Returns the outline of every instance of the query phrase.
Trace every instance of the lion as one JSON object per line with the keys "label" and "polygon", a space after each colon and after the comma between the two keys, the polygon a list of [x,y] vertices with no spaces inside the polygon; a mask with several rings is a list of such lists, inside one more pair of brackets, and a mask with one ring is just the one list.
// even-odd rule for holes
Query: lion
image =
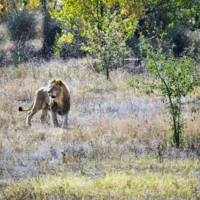
{"label": "lion", "polygon": [[26,123],[29,126],[31,126],[31,120],[34,114],[35,115],[38,111],[42,110],[42,114],[40,119],[42,124],[44,123],[49,110],[50,110],[52,115],[54,126],[58,126],[57,114],[62,116],[63,118],[63,127],[65,127],[69,124],[67,124],[68,118],[68,113],[70,109],[70,91],[67,85],[60,79],[53,78],[49,83],[49,87],[43,87],[38,89],[35,94],[35,99],[30,108],[24,110],[22,107],[19,107],[19,111],[27,111],[31,110],[31,111],[28,115]]}

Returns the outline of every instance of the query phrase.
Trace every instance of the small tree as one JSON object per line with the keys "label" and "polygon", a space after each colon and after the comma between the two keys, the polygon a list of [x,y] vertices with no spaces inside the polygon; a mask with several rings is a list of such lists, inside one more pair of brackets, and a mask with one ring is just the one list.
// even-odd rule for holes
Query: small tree
{"label": "small tree", "polygon": [[[186,125],[182,117],[182,110],[185,104],[182,100],[183,97],[194,91],[195,87],[200,83],[200,77],[197,73],[197,68],[195,60],[188,55],[193,53],[193,46],[185,50],[184,55],[178,59],[174,57],[172,52],[173,46],[169,53],[164,53],[159,41],[159,48],[153,48],[151,44],[147,43],[143,40],[140,46],[141,53],[144,61],[147,65],[148,70],[152,76],[151,82],[148,82],[142,79],[142,84],[147,94],[156,93],[160,91],[162,96],[162,101],[166,103],[166,107],[171,115],[170,120],[171,131],[173,132],[173,140],[177,148],[179,147],[181,135]],[[139,83],[141,79],[137,78],[133,78],[133,79],[129,84],[133,86]]]}
{"label": "small tree", "polygon": [[94,26],[91,26],[91,24],[87,24],[88,28],[86,32],[87,43],[82,45],[82,49],[88,52],[89,58],[93,58],[97,61],[98,65],[98,67],[97,65],[99,71],[106,71],[106,76],[108,81],[109,77],[109,72],[118,61],[122,58],[128,53],[128,48],[124,45],[126,45],[125,42],[128,36],[122,28],[121,30],[121,25],[123,21],[121,17],[115,13],[111,14],[111,12],[107,11],[102,20],[101,31],[97,22]]}

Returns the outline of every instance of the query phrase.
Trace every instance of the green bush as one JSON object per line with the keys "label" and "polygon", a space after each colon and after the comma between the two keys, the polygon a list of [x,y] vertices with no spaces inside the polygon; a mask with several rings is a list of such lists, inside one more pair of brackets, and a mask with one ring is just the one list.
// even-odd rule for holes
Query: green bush
{"label": "green bush", "polygon": [[192,45],[193,42],[191,36],[190,38],[187,34],[189,30],[182,25],[178,24],[175,24],[175,25],[169,28],[168,27],[167,33],[167,37],[169,41],[170,45],[176,45],[173,48],[174,55],[176,56],[180,56],[180,54],[184,52],[184,49]]}
{"label": "green bush", "polygon": [[37,21],[34,14],[26,10],[22,10],[22,11],[15,12],[9,15],[7,18],[6,24],[7,30],[11,40],[15,42],[16,47],[20,46],[24,46],[26,41],[27,41],[34,38],[36,35],[36,29]]}
{"label": "green bush", "polygon": [[69,33],[71,33],[74,37],[73,41],[71,42],[73,43],[64,43],[60,52],[60,57],[64,59],[71,58],[76,58],[86,56],[86,51],[79,49],[81,48],[81,44],[86,44],[86,39],[80,35],[80,34],[77,30],[73,30],[68,28],[67,30],[66,28],[66,32]]}

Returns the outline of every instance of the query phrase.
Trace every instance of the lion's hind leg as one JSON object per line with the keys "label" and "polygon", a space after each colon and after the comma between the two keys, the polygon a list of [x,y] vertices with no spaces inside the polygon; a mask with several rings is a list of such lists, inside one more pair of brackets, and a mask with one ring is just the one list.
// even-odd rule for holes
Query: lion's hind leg
{"label": "lion's hind leg", "polygon": [[28,115],[26,124],[28,125],[26,126],[31,126],[31,121],[32,117],[41,109],[33,109]]}

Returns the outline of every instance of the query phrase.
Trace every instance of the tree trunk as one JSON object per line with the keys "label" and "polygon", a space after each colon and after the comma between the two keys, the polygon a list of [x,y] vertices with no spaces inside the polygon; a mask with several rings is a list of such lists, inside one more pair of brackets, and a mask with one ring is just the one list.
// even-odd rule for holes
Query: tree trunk
{"label": "tree trunk", "polygon": [[46,0],[42,0],[43,7],[43,11],[45,14],[46,8]]}
{"label": "tree trunk", "polygon": [[178,122],[177,122],[175,117],[173,117],[173,121],[174,131],[174,135],[173,139],[175,144],[176,144],[176,148],[179,148],[179,131]]}
{"label": "tree trunk", "polygon": [[109,74],[109,67],[107,63],[106,66],[106,76],[108,81],[110,79]]}
{"label": "tree trunk", "polygon": [[179,131],[177,129],[176,132],[174,130],[174,138],[176,146],[176,148],[179,148],[180,143],[179,138]]}

